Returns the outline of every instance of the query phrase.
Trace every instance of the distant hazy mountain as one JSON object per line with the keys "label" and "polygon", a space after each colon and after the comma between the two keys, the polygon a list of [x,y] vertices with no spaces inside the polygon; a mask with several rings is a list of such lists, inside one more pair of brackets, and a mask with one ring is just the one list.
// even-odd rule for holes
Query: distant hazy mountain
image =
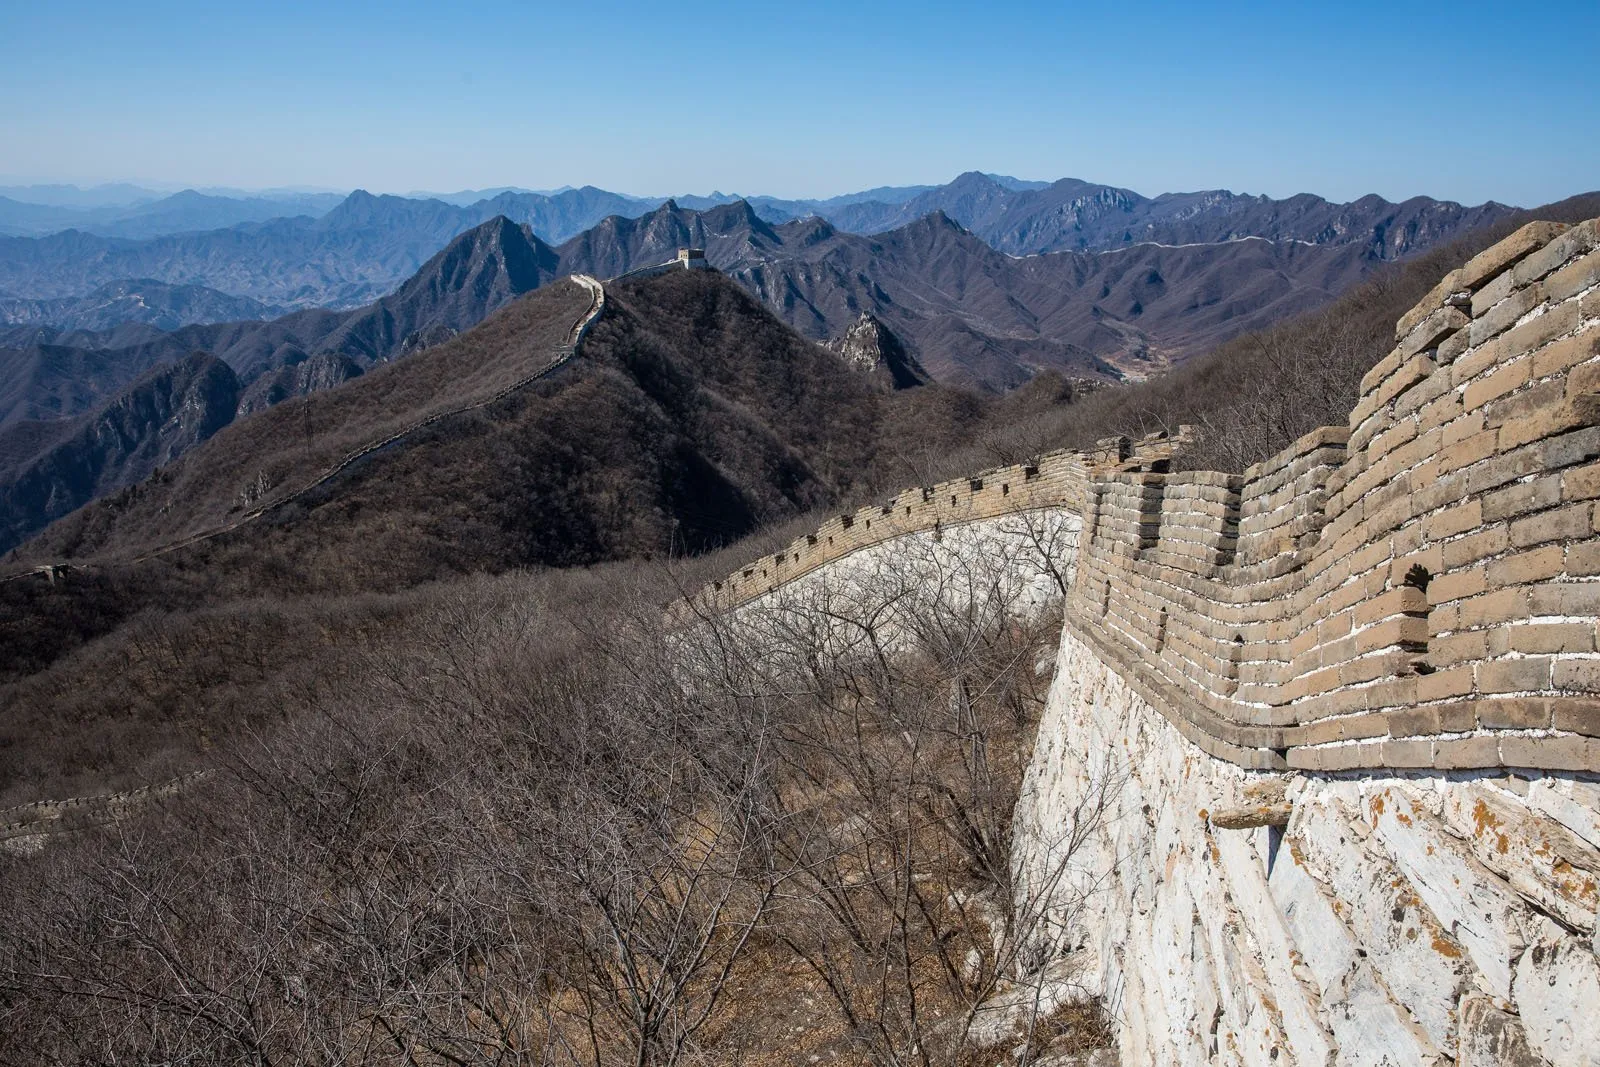
{"label": "distant hazy mountain", "polygon": [[[344,312],[309,309],[268,321],[229,321],[162,332],[144,325],[126,324],[101,332],[20,326],[0,330],[0,427],[15,421],[72,417],[94,408],[151,368],[205,350],[228,364],[240,378],[252,410],[276,390],[276,398],[340,381],[373,364],[447,338],[471,326],[517,296],[549,282],[559,269],[554,252],[525,228],[498,217],[454,239],[395,292],[367,306]],[[337,356],[257,389],[256,380],[321,356]]]}
{"label": "distant hazy mountain", "polygon": [[0,295],[0,323],[9,326],[47,326],[59,331],[107,331],[127,323],[137,323],[171,331],[190,324],[273,318],[283,315],[286,309],[200,286],[170,284],[149,279],[131,279],[109,283],[84,296],[43,300],[27,300]]}
{"label": "distant hazy mountain", "polygon": [[1210,243],[1254,237],[1319,244],[1348,243],[1365,245],[1377,258],[1393,260],[1450,236],[1506,216],[1515,209],[1491,202],[1474,207],[1420,197],[1396,204],[1371,195],[1349,204],[1336,204],[1306,193],[1283,200],[1218,191],[1166,194],[1151,199],[1128,190],[1066,178],[1047,185],[971,172],[898,204],[862,201],[823,213],[842,230],[870,234],[896,228],[938,210],[945,213],[999,251],[1017,255],[1070,250],[1104,250],[1148,242],[1172,244]]}
{"label": "distant hazy mountain", "polygon": [[[498,215],[526,225],[548,242],[565,240],[612,214],[641,212],[636,201],[590,187],[555,194],[507,193],[460,208],[441,201],[353,192],[320,217],[281,217],[202,232],[172,233],[143,240],[126,240],[74,229],[41,237],[0,237],[0,290],[22,299],[56,299],[79,296],[109,282],[130,277],[151,278],[171,284],[195,284],[285,307],[354,308],[393,290],[455,236]],[[196,210],[215,208],[206,197],[184,194],[183,203]],[[231,200],[223,210],[244,210]]]}
{"label": "distant hazy mountain", "polygon": [[28,203],[0,196],[0,234],[38,236],[74,229],[109,237],[144,238],[177,233],[222,229],[245,223],[299,215],[320,216],[342,202],[342,195],[322,193],[240,197],[186,191],[129,205],[114,205],[92,208]]}
{"label": "distant hazy mountain", "polygon": [[155,190],[127,183],[110,183],[87,188],[69,184],[43,184],[0,186],[0,196],[30,204],[83,209],[121,207],[159,199],[165,194]]}

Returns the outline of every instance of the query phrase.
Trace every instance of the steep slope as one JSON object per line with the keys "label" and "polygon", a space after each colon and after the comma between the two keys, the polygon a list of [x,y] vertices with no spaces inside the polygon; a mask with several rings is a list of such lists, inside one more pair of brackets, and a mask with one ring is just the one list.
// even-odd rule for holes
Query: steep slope
{"label": "steep slope", "polygon": [[[831,354],[797,337],[730,282],[709,272],[685,273],[616,288],[580,359],[488,407],[445,419],[363,461],[271,517],[166,557],[242,583],[279,589],[393,589],[444,574],[536,564],[569,564],[719,544],[835,496],[860,467],[869,447],[875,391]],[[136,489],[78,511],[24,550],[25,557],[125,559],[229,521],[246,507],[306,483],[354,447],[496,391],[549,359],[588,304],[584,289],[565,280],[517,301],[461,337],[332,389],[238,422]]]}
{"label": "steep slope", "polygon": [[1061,253],[1020,259],[997,252],[941,212],[871,238],[839,231],[818,217],[769,227],[748,205],[734,204],[695,214],[669,204],[638,220],[611,220],[558,249],[564,269],[607,275],[668,259],[681,244],[702,243],[711,262],[726,271],[799,331],[818,340],[840,337],[862,313],[870,313],[902,339],[911,355],[938,380],[1005,390],[1046,369],[1101,380],[1149,374],[1229,337],[1326,302],[1379,262],[1363,247],[1349,243],[1323,246],[1257,240],[1172,248],[1149,244],[1104,254]]}
{"label": "steep slope", "polygon": [[0,552],[7,551],[37,530],[95,498],[144,480],[156,469],[209,438],[232,420],[239,396],[238,380],[224,362],[198,354],[150,373],[96,412],[44,428],[24,423],[0,429]]}
{"label": "steep slope", "polygon": [[865,312],[840,337],[827,342],[827,347],[841,356],[849,366],[865,374],[878,385],[891,389],[904,389],[927,384],[931,379],[894,333],[884,324],[869,313]]}
{"label": "steep slope", "polygon": [[1040,187],[971,172],[899,204],[860,202],[821,212],[843,230],[868,234],[894,229],[937,210],[950,216],[998,251],[1016,255],[1069,250],[1105,250],[1148,242],[1168,244],[1213,243],[1254,237],[1319,244],[1355,244],[1379,259],[1395,259],[1507,216],[1515,209],[1491,202],[1472,207],[1420,197],[1396,204],[1371,195],[1348,204],[1336,204],[1306,193],[1282,200],[1217,191],[1163,194],[1152,199],[1128,190],[1068,178]]}
{"label": "steep slope", "polygon": [[204,350],[229,364],[248,388],[262,378],[273,381],[247,393],[252,411],[298,378],[278,373],[322,356],[324,371],[305,380],[325,383],[333,366],[351,364],[360,369],[448,337],[475,324],[514,297],[548,282],[558,271],[553,252],[525,229],[498,217],[458,237],[431,259],[395,293],[349,313],[310,309],[265,322],[238,321],[192,326],[165,333],[128,325],[100,334],[61,334],[14,329],[6,339],[18,347],[0,349],[0,427],[13,419],[63,417],[82,413],[111,396],[149,368]]}
{"label": "steep slope", "polygon": [[700,211],[687,210],[670,200],[658,208],[636,219],[613,216],[558,247],[557,252],[564,269],[579,270],[600,277],[616,277],[633,270],[670,261],[682,247],[706,248],[709,261],[720,266],[758,256],[779,254],[784,244],[775,231],[745,200]]}
{"label": "steep slope", "polygon": [[476,324],[515,297],[544,285],[558,276],[557,256],[525,225],[519,226],[500,215],[453,240],[394,293],[350,315],[338,330],[321,342],[319,349],[366,363],[378,362],[445,339]]}
{"label": "steep slope", "polygon": [[103,285],[83,297],[41,300],[0,297],[0,323],[9,326],[43,325],[62,331],[109,331],[126,324],[139,324],[170,332],[186,325],[248,320],[263,320],[282,316],[286,309],[196,285],[173,285],[151,279],[128,279]]}

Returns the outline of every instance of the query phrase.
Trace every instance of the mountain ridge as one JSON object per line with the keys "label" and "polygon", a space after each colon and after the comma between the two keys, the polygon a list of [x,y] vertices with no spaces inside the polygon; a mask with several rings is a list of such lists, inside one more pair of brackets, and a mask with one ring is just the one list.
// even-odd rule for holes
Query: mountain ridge
{"label": "mountain ridge", "polygon": [[[640,218],[668,203],[699,211],[743,201],[771,226],[819,214],[842,230],[870,235],[896,228],[940,209],[998,250],[1016,256],[1063,250],[1094,251],[1146,240],[1167,243],[1218,241],[1248,235],[1326,243],[1367,242],[1380,260],[1409,254],[1465,227],[1495,220],[1512,209],[1492,203],[1471,207],[1419,197],[1396,204],[1369,196],[1342,206],[1307,193],[1281,200],[1224,192],[1141,194],[1069,178],[1046,184],[970,171],[939,187],[889,187],[819,200],[788,200],[761,196],[631,197],[588,186],[549,194],[504,190],[466,205],[354,190],[322,215],[259,217],[275,200],[252,201],[251,216],[223,229],[190,229],[134,240],[99,232],[86,220],[49,235],[0,237],[0,290],[25,299],[65,299],[120,278],[147,277],[171,284],[197,284],[287,308],[359,306],[393,290],[453,237],[499,214],[528,225],[546,243],[561,244],[612,216]],[[219,199],[190,191],[139,209],[148,213],[173,200],[210,204]]]}

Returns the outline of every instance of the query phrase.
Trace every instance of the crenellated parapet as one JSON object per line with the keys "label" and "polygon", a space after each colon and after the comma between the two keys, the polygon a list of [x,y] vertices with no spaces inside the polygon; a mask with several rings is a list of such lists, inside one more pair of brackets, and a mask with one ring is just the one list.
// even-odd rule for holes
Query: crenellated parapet
{"label": "crenellated parapet", "polygon": [[951,527],[1039,508],[1064,508],[1080,514],[1088,467],[1077,452],[1055,452],[1031,462],[990,469],[975,475],[904,490],[889,500],[831,518],[810,533],[796,539],[779,552],[761,558],[703,589],[698,599],[703,610],[724,611],[764,595],[812,571],[858,551],[910,533],[938,532]]}
{"label": "crenellated parapet", "polygon": [[770,593],[783,585],[853,553],[911,533],[939,532],[952,527],[1039,509],[1062,509],[1077,515],[1085,514],[1090,478],[1111,472],[1165,470],[1189,434],[1189,427],[1182,427],[1177,435],[1155,432],[1135,442],[1125,437],[1107,438],[1090,451],[1051,451],[1032,461],[990,469],[968,476],[904,490],[891,499],[831,518],[812,532],[793,541],[780,552],[764,556],[702,590],[696,601],[703,611],[724,611]]}
{"label": "crenellated parapet", "polygon": [[1600,772],[1600,536],[1600,298],[1596,222],[1574,227],[1532,223],[1455,271],[1398,323],[1396,348],[1367,375],[1347,427],[1323,428],[1242,474],[1123,472],[1091,475],[1069,624],[1202,748],[1248,767],[1322,770],[1519,767]]}
{"label": "crenellated parapet", "polygon": [[1066,509],[1084,519],[1066,624],[1192,740],[1213,755],[1250,768],[1307,770],[1530,768],[1600,772],[1600,238],[1595,220],[1574,227],[1531,223],[1454,271],[1397,324],[1395,348],[1366,375],[1347,426],[1321,428],[1240,474],[1169,470],[1185,435],[1103,440],[1096,447],[902,492],[891,500],[840,517],[703,591],[707,611],[737,606],[862,548],[898,537],[1036,508]]}

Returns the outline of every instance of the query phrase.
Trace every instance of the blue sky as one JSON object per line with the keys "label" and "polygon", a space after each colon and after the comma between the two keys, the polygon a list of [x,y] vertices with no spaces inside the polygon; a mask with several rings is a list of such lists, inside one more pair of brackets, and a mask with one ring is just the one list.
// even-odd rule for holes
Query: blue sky
{"label": "blue sky", "polygon": [[393,191],[589,183],[637,194],[712,190],[819,197],[880,184],[939,183],[968,168],[1046,179],[1071,176],[1153,192],[1215,188],[1282,196],[1305,190],[1345,201],[1368,192],[1533,204],[1600,187],[1600,1],[1558,0],[1530,7],[1468,3],[1237,4],[833,2],[771,4],[513,3],[142,3],[0,0],[0,180],[135,180],[249,187],[299,185]]}

